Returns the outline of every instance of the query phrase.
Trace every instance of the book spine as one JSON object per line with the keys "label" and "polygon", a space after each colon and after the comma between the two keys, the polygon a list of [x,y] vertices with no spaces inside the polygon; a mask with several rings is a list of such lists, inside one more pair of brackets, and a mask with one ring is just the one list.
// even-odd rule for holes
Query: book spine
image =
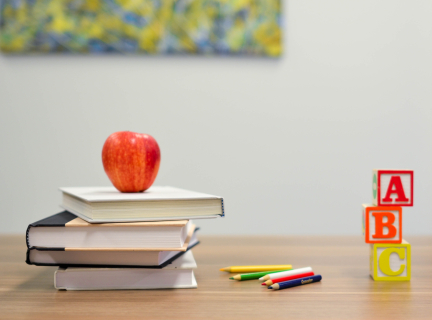
{"label": "book spine", "polygon": [[31,265],[32,265],[32,262],[30,260],[30,249],[27,249],[26,256],[26,261],[25,259],[26,264]]}
{"label": "book spine", "polygon": [[50,248],[34,247],[30,247],[27,249],[26,256],[26,261],[25,261],[28,265],[45,266],[58,266],[58,264],[50,264],[40,263],[36,263],[30,260],[30,254],[31,250],[46,251],[65,251],[65,248]]}
{"label": "book spine", "polygon": [[29,225],[26,231],[26,244],[28,249],[30,248],[29,239],[29,233],[30,229],[32,226],[33,225]]}

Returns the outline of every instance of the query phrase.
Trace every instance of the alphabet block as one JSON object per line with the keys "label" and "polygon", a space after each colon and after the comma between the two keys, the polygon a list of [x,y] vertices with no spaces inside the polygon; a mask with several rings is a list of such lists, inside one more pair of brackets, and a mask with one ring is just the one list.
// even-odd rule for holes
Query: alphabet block
{"label": "alphabet block", "polygon": [[366,243],[402,243],[402,207],[382,207],[363,204],[364,234]]}
{"label": "alphabet block", "polygon": [[414,175],[413,170],[389,170],[373,169],[373,205],[378,206],[413,206],[413,191]]}
{"label": "alphabet block", "polygon": [[401,244],[370,244],[370,276],[376,281],[410,281],[411,275],[411,247],[409,243],[403,240]]}

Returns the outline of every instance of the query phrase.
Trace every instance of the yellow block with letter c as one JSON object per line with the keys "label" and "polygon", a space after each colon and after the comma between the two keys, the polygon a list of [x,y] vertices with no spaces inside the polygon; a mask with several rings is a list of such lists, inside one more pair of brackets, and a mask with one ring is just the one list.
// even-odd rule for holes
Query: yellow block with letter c
{"label": "yellow block with letter c", "polygon": [[370,265],[371,276],[376,281],[409,281],[411,276],[411,252],[410,244],[403,239],[401,244],[385,244],[383,243],[371,244]]}

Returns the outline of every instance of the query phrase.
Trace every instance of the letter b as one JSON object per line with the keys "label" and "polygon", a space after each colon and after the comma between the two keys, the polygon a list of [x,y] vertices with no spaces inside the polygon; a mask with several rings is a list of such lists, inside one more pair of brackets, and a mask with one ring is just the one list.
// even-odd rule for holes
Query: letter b
{"label": "letter b", "polygon": [[[393,238],[395,237],[397,233],[397,229],[396,228],[393,224],[395,221],[395,216],[393,213],[389,212],[373,212],[372,215],[375,219],[375,234],[371,237],[376,238]],[[386,226],[389,230],[387,234],[384,234],[384,229]],[[386,222],[383,221],[384,217],[388,217]]]}
{"label": "letter b", "polygon": [[369,205],[363,205],[364,227],[365,243],[402,243],[402,207],[376,207]]}

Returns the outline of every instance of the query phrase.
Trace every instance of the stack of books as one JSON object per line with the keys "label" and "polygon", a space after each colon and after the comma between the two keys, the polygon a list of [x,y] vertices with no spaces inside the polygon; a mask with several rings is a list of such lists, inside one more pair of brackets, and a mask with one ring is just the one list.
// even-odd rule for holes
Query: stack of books
{"label": "stack of books", "polygon": [[197,283],[193,271],[197,266],[191,249],[199,243],[196,234],[197,228],[190,219],[216,218],[224,215],[223,201],[221,197],[170,187],[152,187],[142,193],[120,193],[114,187],[84,188],[62,188],[64,211],[30,224],[26,232],[27,252],[26,262],[30,265],[59,267],[54,276],[54,285],[57,289],[74,290],[154,289],[167,288],[197,288]]}

